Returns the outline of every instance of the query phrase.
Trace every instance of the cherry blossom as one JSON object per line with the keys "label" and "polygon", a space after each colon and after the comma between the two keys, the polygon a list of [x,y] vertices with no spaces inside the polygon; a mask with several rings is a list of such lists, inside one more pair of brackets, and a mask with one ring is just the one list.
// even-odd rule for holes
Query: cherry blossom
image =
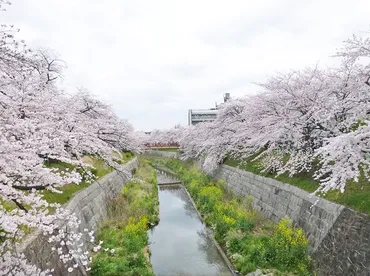
{"label": "cherry blossom", "polygon": [[[114,113],[111,107],[103,103],[93,96],[85,89],[80,88],[75,93],[67,94],[58,87],[65,65],[51,50],[30,51],[23,42],[15,40],[14,35],[17,31],[11,26],[1,25],[0,48],[0,209],[0,275],[50,275],[53,271],[42,271],[26,261],[24,255],[17,251],[25,234],[22,229],[26,228],[44,234],[70,272],[81,264],[87,268],[91,260],[89,252],[82,249],[91,243],[95,250],[101,249],[101,243],[96,243],[91,232],[78,232],[80,223],[74,214],[56,204],[50,204],[43,197],[43,189],[61,194],[60,187],[70,183],[79,184],[82,180],[93,181],[95,176],[88,170],[91,166],[83,161],[82,156],[93,155],[103,159],[111,167],[120,170],[120,165],[117,161],[122,151],[137,151],[139,144],[132,126],[126,121],[119,119]],[[46,165],[57,162],[64,162],[73,165],[74,169],[61,171]],[[0,6],[2,9],[7,2],[0,0]]]}
{"label": "cherry blossom", "polygon": [[313,177],[321,182],[318,191],[326,192],[332,189],[344,190],[349,180],[357,181],[362,174],[369,180],[369,151],[370,81],[370,38],[355,37],[346,41],[343,48],[336,55],[342,60],[339,66],[332,68],[322,68],[318,66],[274,75],[258,85],[262,89],[259,93],[231,100],[220,106],[216,120],[210,123],[202,123],[195,126],[190,126],[181,131],[180,145],[183,159],[203,159],[203,169],[207,172],[213,172],[225,157],[233,157],[243,162],[250,157],[259,163],[263,171],[274,171],[277,175],[285,173],[291,176],[301,172],[313,172]]}

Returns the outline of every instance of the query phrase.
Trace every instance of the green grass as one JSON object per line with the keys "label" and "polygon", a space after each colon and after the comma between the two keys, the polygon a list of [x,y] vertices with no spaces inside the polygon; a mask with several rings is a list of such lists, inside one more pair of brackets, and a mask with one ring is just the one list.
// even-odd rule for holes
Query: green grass
{"label": "green grass", "polygon": [[178,176],[185,185],[195,202],[200,213],[206,225],[212,228],[216,239],[224,250],[237,270],[243,275],[256,270],[257,268],[274,269],[282,275],[311,275],[310,259],[307,254],[308,242],[302,230],[294,227],[289,219],[283,219],[277,226],[261,217],[258,213],[253,210],[251,198],[235,197],[226,187],[226,183],[222,181],[216,181],[199,171],[194,165],[174,159],[159,159],[152,156],[151,164],[158,168],[165,166]]}
{"label": "green grass", "polygon": [[153,148],[153,150],[163,151],[168,152],[179,152],[179,149],[177,148]]}
{"label": "green grass", "polygon": [[[63,204],[68,202],[73,196],[77,192],[91,185],[84,180],[78,184],[68,184],[58,189],[64,192],[60,194],[49,191],[43,191],[44,199],[51,203],[56,203]],[[98,158],[93,156],[85,156],[83,159],[85,162],[95,167],[89,170],[99,179],[113,171],[113,169],[105,165],[104,160]],[[73,165],[61,162],[53,162],[45,165],[50,168],[56,168],[60,171],[66,170],[67,168],[71,170],[75,168]],[[123,164],[133,158],[133,153],[122,153],[123,156],[119,163]]]}
{"label": "green grass", "polygon": [[121,156],[120,156],[117,154],[114,156],[118,159],[114,160],[119,164],[123,164],[131,160],[135,156],[134,153],[130,152],[125,152],[121,153]]}
{"label": "green grass", "polygon": [[97,239],[103,241],[103,247],[116,250],[113,254],[109,251],[102,250],[93,256],[92,268],[91,275],[95,276],[106,275],[129,275],[154,276],[150,261],[148,245],[148,235],[147,230],[158,222],[159,216],[158,189],[155,170],[147,164],[145,160],[141,159],[139,168],[137,169],[133,179],[126,183],[119,196],[110,200],[108,208],[108,217],[101,225],[98,231]]}
{"label": "green grass", "polygon": [[344,193],[342,193],[339,191],[329,191],[324,197],[324,198],[346,206],[359,211],[370,215],[370,185],[369,181],[364,178],[366,177],[361,176],[358,183],[351,181],[346,185],[346,189]]}
{"label": "green grass", "polygon": [[43,191],[42,194],[44,195],[44,199],[49,203],[55,203],[62,204],[66,203],[72,198],[75,193],[89,186],[89,184],[83,181],[79,185],[75,184],[67,184],[60,188],[58,189],[64,192],[60,194],[49,191]]}
{"label": "green grass", "polygon": [[[353,209],[370,215],[370,182],[362,175],[357,183],[353,181],[349,181],[347,185],[344,194],[337,190],[330,191],[326,194],[317,194],[326,199]],[[224,164],[254,173],[263,176],[273,178],[284,183],[292,185],[302,189],[311,193],[317,190],[320,183],[312,178],[312,172],[310,173],[304,172],[290,177],[286,174],[284,174],[277,176],[275,174],[262,172],[258,165],[258,161],[247,160],[247,163],[246,163],[231,159],[226,159]]]}
{"label": "green grass", "polygon": [[0,198],[0,204],[6,211],[10,211],[15,209],[16,208],[17,208],[15,203],[11,201],[6,201]]}

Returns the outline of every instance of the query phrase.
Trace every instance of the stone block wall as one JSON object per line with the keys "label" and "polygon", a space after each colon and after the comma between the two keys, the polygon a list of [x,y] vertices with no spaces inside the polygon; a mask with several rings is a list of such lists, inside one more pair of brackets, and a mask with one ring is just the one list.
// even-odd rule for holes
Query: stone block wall
{"label": "stone block wall", "polygon": [[348,208],[344,208],[339,216],[317,249],[312,255],[318,274],[327,276],[336,275],[361,276],[370,275],[370,219],[368,215],[357,212]]}
{"label": "stone block wall", "polygon": [[105,176],[85,189],[77,193],[65,207],[75,213],[77,217],[81,220],[80,230],[86,228],[95,229],[100,220],[106,215],[106,207],[107,201],[116,196],[117,196],[131,175],[131,170],[138,167],[138,161],[137,157],[122,166],[122,172],[115,171]]}
{"label": "stone block wall", "polygon": [[222,165],[215,175],[215,178],[225,180],[231,190],[240,195],[247,196],[249,195],[253,197],[253,202],[254,208],[264,214],[265,217],[275,222],[279,221],[287,215],[293,222],[304,230],[310,242],[311,248],[314,252],[318,246],[331,228],[343,209],[343,206],[334,203],[310,194],[296,187],[282,183],[273,179],[264,177],[226,165]]}
{"label": "stone block wall", "polygon": [[217,179],[225,180],[229,188],[238,195],[253,197],[253,206],[267,218],[277,222],[285,216],[289,217],[295,224],[303,229],[310,242],[310,252],[318,275],[370,276],[370,216],[363,214],[313,195],[296,187],[268,178],[253,174],[249,172],[222,164],[213,176]]}
{"label": "stone block wall", "polygon": [[[72,211],[81,220],[80,229],[81,233],[85,227],[90,230],[96,230],[99,222],[106,216],[107,206],[107,202],[113,197],[119,194],[124,185],[128,180],[131,175],[131,169],[138,167],[138,160],[135,156],[135,158],[122,166],[121,172],[113,172],[105,176],[79,192],[63,207]],[[82,267],[80,267],[72,273],[68,273],[65,268],[60,262],[54,251],[51,250],[51,246],[46,239],[41,233],[36,232],[28,237],[28,239],[24,242],[21,250],[31,262],[35,264],[42,269],[54,268],[55,272],[52,274],[57,276],[68,275],[86,275],[86,273]]]}

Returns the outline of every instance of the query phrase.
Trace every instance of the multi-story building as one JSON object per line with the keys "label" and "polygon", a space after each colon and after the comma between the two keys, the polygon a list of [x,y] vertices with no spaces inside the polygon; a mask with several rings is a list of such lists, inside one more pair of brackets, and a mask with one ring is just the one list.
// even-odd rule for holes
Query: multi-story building
{"label": "multi-story building", "polygon": [[[217,103],[215,108],[205,109],[189,109],[188,114],[188,124],[190,125],[194,125],[201,122],[210,122],[215,120],[217,116],[218,108]],[[225,93],[224,96],[224,102],[225,102],[230,99],[230,93]]]}
{"label": "multi-story building", "polygon": [[216,108],[213,108],[209,109],[189,109],[188,116],[188,124],[190,125],[194,125],[201,122],[209,122],[214,121],[217,115],[217,110]]}

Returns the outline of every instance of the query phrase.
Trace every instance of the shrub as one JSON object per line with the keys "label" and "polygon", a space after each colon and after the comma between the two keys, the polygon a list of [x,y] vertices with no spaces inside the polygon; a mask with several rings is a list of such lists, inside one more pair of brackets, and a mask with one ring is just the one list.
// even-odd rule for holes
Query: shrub
{"label": "shrub", "polygon": [[128,223],[123,230],[119,228],[105,228],[101,234],[104,237],[107,244],[117,248],[115,252],[109,251],[101,251],[94,257],[94,261],[92,267],[92,275],[136,275],[143,275],[150,276],[154,275],[150,268],[150,263],[143,250],[147,243],[147,228],[148,220],[146,216],[143,216],[139,219],[130,218]]}
{"label": "shrub", "polygon": [[240,270],[247,264],[252,263],[260,267],[267,268],[276,268],[282,271],[292,272],[301,275],[309,275],[309,270],[310,260],[307,253],[308,242],[304,235],[302,230],[292,227],[291,221],[288,219],[282,219],[275,229],[275,231],[272,236],[261,236],[243,237],[241,238],[235,235],[229,235],[228,237],[227,247],[230,253],[241,252],[242,258],[237,258],[236,263]]}
{"label": "shrub", "polygon": [[210,213],[214,210],[215,204],[221,200],[222,194],[222,190],[216,187],[203,187],[205,188],[201,188],[197,197],[197,201],[199,205],[199,208],[201,212]]}
{"label": "shrub", "polygon": [[294,227],[289,219],[283,218],[277,226],[275,232],[273,236],[270,240],[268,246],[269,249],[268,252],[273,257],[271,262],[278,268],[288,271],[293,271],[299,273],[304,273],[308,271],[310,259],[307,255],[308,241],[305,236],[302,230]]}

